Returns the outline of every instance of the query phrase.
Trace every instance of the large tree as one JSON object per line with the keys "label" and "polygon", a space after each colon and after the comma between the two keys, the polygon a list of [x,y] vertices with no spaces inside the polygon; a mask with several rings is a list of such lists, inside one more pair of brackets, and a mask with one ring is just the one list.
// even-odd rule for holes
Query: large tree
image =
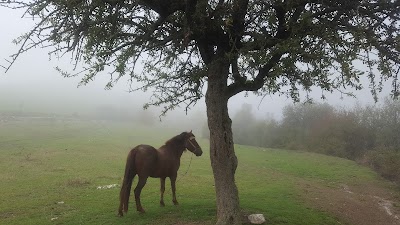
{"label": "large tree", "polygon": [[346,87],[361,88],[360,78],[363,74],[369,78],[371,90],[374,96],[388,78],[392,81],[392,95],[398,96],[400,54],[399,22],[400,10],[400,1],[394,0],[249,0],[40,0],[24,1],[2,0],[0,4],[5,7],[26,9],[26,14],[38,19],[35,26],[17,40],[21,47],[13,57],[11,63],[21,54],[35,47],[50,47],[50,52],[56,56],[71,52],[76,65],[75,70],[69,71],[59,70],[64,76],[82,75],[82,82],[87,83],[104,70],[110,74],[110,88],[121,76],[128,76],[132,81],[142,83],[141,90],[151,89],[155,98],[148,105],[164,105],[166,111],[183,104],[187,109],[203,97],[203,86],[207,86],[205,97],[210,135],[210,157],[214,175],[217,204],[217,224],[240,224],[239,198],[234,176],[238,163],[234,150],[230,118],[228,112],[228,99],[241,92],[254,92],[261,95],[284,93],[298,101],[301,90],[309,91],[315,86],[326,92],[336,91],[347,93]]}

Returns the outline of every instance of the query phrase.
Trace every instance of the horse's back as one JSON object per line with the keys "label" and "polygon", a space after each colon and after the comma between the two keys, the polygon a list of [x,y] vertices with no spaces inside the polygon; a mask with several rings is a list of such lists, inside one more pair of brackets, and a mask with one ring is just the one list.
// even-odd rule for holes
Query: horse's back
{"label": "horse's back", "polygon": [[158,154],[157,149],[156,150],[153,146],[147,145],[139,145],[137,146],[131,150],[132,155],[135,155],[134,162],[135,162],[136,172],[139,176],[148,176],[155,170],[156,170],[158,158]]}

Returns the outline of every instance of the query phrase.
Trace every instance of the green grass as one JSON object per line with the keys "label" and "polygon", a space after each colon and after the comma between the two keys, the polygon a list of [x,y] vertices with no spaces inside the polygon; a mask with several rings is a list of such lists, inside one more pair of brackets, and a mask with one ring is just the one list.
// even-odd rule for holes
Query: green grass
{"label": "green grass", "polygon": [[[159,179],[150,179],[142,193],[142,204],[148,213],[142,215],[135,212],[132,201],[127,215],[121,218],[117,216],[119,188],[97,190],[98,186],[121,183],[127,154],[132,147],[144,143],[159,146],[166,140],[179,132],[166,129],[162,131],[149,128],[138,127],[133,124],[94,122],[55,121],[12,121],[0,124],[0,197],[0,224],[144,224],[171,224],[193,222],[212,225],[215,221],[215,198],[212,173],[209,158],[208,141],[200,140],[204,153],[202,157],[196,157],[184,152],[178,178],[177,191],[179,206],[173,206],[168,181],[165,198],[166,208],[159,207]],[[296,184],[303,180],[329,186],[337,183],[360,184],[375,182],[378,178],[371,170],[357,165],[351,161],[310,153],[265,149],[243,146],[236,146],[239,163],[236,179],[239,190],[241,206],[244,212],[263,213],[268,219],[270,225],[287,224],[311,225],[324,224],[338,224],[337,220],[330,215],[312,208],[302,200],[301,193]],[[189,165],[191,160],[190,168],[184,177]]]}
{"label": "green grass", "polygon": [[380,180],[374,172],[367,168],[359,166],[355,162],[334,157],[311,153],[282,150],[267,149],[245,146],[236,146],[236,151],[241,162],[237,173],[237,177],[242,206],[252,212],[257,212],[264,213],[271,220],[271,224],[340,224],[336,219],[327,214],[308,207],[301,199],[301,190],[297,187],[297,183],[304,181],[314,184],[329,186],[337,186],[337,184],[343,183],[356,185],[369,183]]}

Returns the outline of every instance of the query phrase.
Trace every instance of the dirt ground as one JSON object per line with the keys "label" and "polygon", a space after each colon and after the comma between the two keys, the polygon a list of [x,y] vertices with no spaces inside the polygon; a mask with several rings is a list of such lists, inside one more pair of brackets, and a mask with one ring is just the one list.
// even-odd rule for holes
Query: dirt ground
{"label": "dirt ground", "polygon": [[398,193],[393,193],[388,189],[377,186],[381,185],[368,184],[361,186],[352,186],[345,184],[334,184],[327,186],[304,182],[302,181],[297,184],[302,188],[303,196],[306,202],[309,202],[310,206],[319,210],[328,212],[330,214],[335,216],[339,222],[343,224],[360,225],[400,225],[400,197]]}

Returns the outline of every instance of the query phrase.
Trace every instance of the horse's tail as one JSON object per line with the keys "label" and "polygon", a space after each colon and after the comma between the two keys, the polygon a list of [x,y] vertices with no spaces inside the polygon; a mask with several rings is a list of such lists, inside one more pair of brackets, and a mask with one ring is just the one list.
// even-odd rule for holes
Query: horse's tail
{"label": "horse's tail", "polygon": [[126,213],[128,210],[130,193],[133,180],[136,174],[135,167],[135,161],[136,149],[132,149],[128,155],[126,164],[124,177],[120,192],[120,203],[119,210],[118,212],[119,216],[123,216],[123,213]]}

